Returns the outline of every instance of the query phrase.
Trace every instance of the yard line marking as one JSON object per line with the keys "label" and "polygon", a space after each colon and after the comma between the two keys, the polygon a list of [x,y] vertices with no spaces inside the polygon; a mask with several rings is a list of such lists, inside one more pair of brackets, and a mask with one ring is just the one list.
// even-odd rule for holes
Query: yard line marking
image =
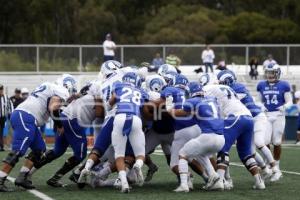
{"label": "yard line marking", "polygon": [[[282,172],[287,174],[296,175],[300,176],[300,172],[295,172],[291,171],[281,170]],[[230,162],[230,165],[240,167],[244,167],[244,165],[242,164],[240,164],[236,162]],[[161,150],[157,150],[152,154],[157,155],[161,156],[164,155]]]}
{"label": "yard line marking", "polygon": [[[30,190],[25,190],[28,192],[39,198],[43,200],[54,200],[54,199],[39,191],[34,189]],[[15,179],[16,178],[10,177],[8,175],[7,179],[11,182],[14,183]]]}
{"label": "yard line marking", "polygon": [[[294,175],[299,175],[300,177],[300,173],[298,172],[289,171],[281,170],[283,173]],[[230,165],[241,167],[244,167],[244,165],[234,162],[231,162]]]}

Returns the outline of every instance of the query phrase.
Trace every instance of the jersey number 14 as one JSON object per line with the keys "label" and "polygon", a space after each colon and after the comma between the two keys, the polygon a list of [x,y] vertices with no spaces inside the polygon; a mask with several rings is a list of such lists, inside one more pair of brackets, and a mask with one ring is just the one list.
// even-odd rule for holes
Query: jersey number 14
{"label": "jersey number 14", "polygon": [[270,96],[271,95],[265,95],[266,103],[268,105],[272,104],[277,105],[278,103],[277,95],[272,95],[271,99]]}

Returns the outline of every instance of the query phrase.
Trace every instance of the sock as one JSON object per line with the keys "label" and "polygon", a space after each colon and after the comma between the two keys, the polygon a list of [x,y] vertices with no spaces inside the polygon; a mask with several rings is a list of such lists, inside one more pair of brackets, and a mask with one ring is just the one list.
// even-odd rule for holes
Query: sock
{"label": "sock", "polygon": [[188,164],[187,160],[183,159],[181,159],[179,160],[179,164],[178,166],[180,175],[181,185],[187,185],[188,173]]}
{"label": "sock", "polygon": [[38,170],[34,167],[30,170],[29,175],[32,175]]}
{"label": "sock", "polygon": [[8,176],[8,174],[2,171],[0,171],[0,178],[3,178]]}
{"label": "sock", "polygon": [[119,177],[121,181],[122,185],[126,183],[127,183],[126,171],[125,170],[121,170],[120,172],[119,170]]}
{"label": "sock", "polygon": [[266,165],[262,157],[259,153],[255,153],[255,159],[258,164],[259,167],[263,169],[264,167],[265,169]]}
{"label": "sock", "polygon": [[223,181],[225,174],[225,170],[223,169],[218,169],[217,172],[220,177],[220,179],[222,179]]}
{"label": "sock", "polygon": [[276,160],[275,163],[276,167],[280,170],[280,160]]}
{"label": "sock", "polygon": [[135,166],[140,167],[138,168],[142,168],[144,162],[142,161],[144,160],[138,159],[137,159],[134,165]]}
{"label": "sock", "polygon": [[255,180],[255,183],[258,183],[262,182],[262,178],[261,178],[260,174],[257,174],[253,176]]}
{"label": "sock", "polygon": [[274,161],[273,155],[272,154],[270,150],[270,149],[265,146],[260,149],[266,159],[268,163],[273,163]]}
{"label": "sock", "polygon": [[231,179],[229,167],[228,166],[225,172],[225,178],[226,180]]}
{"label": "sock", "polygon": [[30,169],[24,166],[22,166],[20,170],[21,173],[26,173],[30,171]]}
{"label": "sock", "polygon": [[86,170],[90,170],[93,166],[94,165],[94,161],[92,159],[88,159],[86,162],[85,167]]}

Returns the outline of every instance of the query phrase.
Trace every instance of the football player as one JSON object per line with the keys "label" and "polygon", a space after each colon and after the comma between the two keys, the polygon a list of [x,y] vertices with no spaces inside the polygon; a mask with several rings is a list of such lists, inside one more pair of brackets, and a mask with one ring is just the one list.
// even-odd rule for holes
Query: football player
{"label": "football player", "polygon": [[[265,112],[268,120],[266,124],[266,144],[274,144],[274,149],[273,153],[276,165],[280,169],[279,165],[280,161],[282,137],[284,132],[285,124],[285,109],[292,105],[292,101],[291,90],[289,83],[280,79],[281,71],[279,65],[275,64],[271,64],[266,67],[264,71],[266,80],[260,81],[257,86],[257,90],[259,94],[260,99],[263,104],[263,109]],[[276,177],[272,177],[274,181],[281,177],[282,173],[280,172]]]}
{"label": "football player", "polygon": [[281,173],[276,165],[272,154],[270,150],[265,143],[265,139],[266,129],[264,125],[268,123],[266,116],[262,111],[260,107],[256,105],[252,97],[249,92],[243,84],[236,82],[233,72],[225,70],[218,74],[218,78],[222,83],[231,87],[237,94],[242,103],[248,108],[252,115],[254,119],[254,144],[261,152],[264,156],[271,167],[272,171],[270,171],[261,157],[258,153],[255,154],[255,158],[259,165],[262,169],[262,174],[265,181],[269,177],[273,181],[277,181],[279,178]]}
{"label": "football player", "polygon": [[181,117],[192,116],[196,119],[197,123],[201,130],[201,134],[197,137],[188,141],[179,151],[179,170],[181,183],[179,187],[173,191],[178,192],[189,192],[188,181],[188,159],[189,159],[201,156],[201,164],[205,169],[209,179],[206,185],[205,189],[210,190],[214,189],[214,190],[218,189],[223,190],[224,187],[223,182],[218,175],[212,165],[208,157],[217,153],[221,150],[224,145],[225,141],[223,134],[224,124],[224,120],[220,116],[220,112],[217,103],[216,99],[213,97],[204,97],[204,93],[202,89],[202,85],[196,82],[192,82],[188,85],[190,94],[190,98],[186,100],[184,104],[182,109],[171,110],[171,114],[175,115],[177,117]]}
{"label": "football player", "polygon": [[237,141],[237,149],[239,157],[245,166],[255,179],[254,189],[265,189],[265,185],[259,173],[259,170],[252,151],[253,123],[253,119],[251,114],[249,110],[242,104],[238,98],[236,93],[232,89],[226,85],[206,85],[203,89],[206,96],[212,96],[216,97],[221,109],[222,114],[225,120],[224,119],[225,126],[224,130],[225,144],[221,151],[218,153],[217,160],[217,171],[223,181],[225,182],[225,172],[229,165],[229,152],[231,148],[235,141]]}
{"label": "football player", "polygon": [[119,173],[119,177],[121,181],[121,192],[125,193],[129,193],[129,186],[126,175],[125,167],[125,163],[124,159],[127,141],[128,139],[132,146],[134,153],[136,159],[133,168],[136,171],[138,184],[142,185],[144,181],[142,171],[141,169],[143,165],[145,157],[145,137],[142,128],[142,123],[140,109],[143,108],[144,101],[148,101],[148,95],[141,90],[140,89],[141,83],[141,79],[136,73],[130,72],[123,75],[123,83],[116,84],[112,92],[112,95],[109,101],[110,105],[112,106],[116,105],[116,113],[113,124],[112,139],[112,145],[115,151],[116,167]]}
{"label": "football player", "polygon": [[4,160],[4,163],[0,172],[0,192],[6,192],[11,190],[4,185],[6,178],[20,158],[24,156],[29,147],[32,150],[26,158],[24,165],[21,169],[19,175],[15,181],[15,185],[23,187],[26,189],[33,189],[34,187],[30,180],[25,180],[34,162],[40,160],[42,155],[46,149],[46,145],[38,128],[46,123],[50,115],[58,128],[61,125],[59,119],[59,112],[64,102],[68,99],[69,95],[68,89],[63,86],[48,82],[45,82],[35,89],[27,99],[15,109],[11,116],[11,123],[13,130],[12,150]]}

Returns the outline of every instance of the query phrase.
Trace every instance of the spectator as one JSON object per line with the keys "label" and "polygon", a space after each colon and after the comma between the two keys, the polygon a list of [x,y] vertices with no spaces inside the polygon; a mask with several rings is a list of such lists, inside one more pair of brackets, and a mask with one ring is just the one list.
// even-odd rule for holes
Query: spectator
{"label": "spectator", "polygon": [[103,47],[104,59],[103,57],[104,62],[108,60],[114,60],[115,58],[115,54],[114,50],[116,49],[116,45],[112,40],[111,34],[108,33],[106,36],[106,40],[103,43]]}
{"label": "spectator", "polygon": [[26,100],[29,95],[29,90],[26,88],[22,88],[21,91],[21,96],[24,102],[25,99]]}
{"label": "spectator", "polygon": [[10,117],[9,116],[13,110],[13,104],[7,95],[4,94],[4,89],[3,85],[0,84],[0,151],[4,151],[4,143],[3,136],[5,124],[6,120]]}
{"label": "spectator", "polygon": [[19,104],[23,102],[23,98],[21,96],[21,91],[18,87],[17,89],[16,87],[14,96],[11,96],[10,99],[13,104],[13,108],[15,109]]}
{"label": "spectator", "polygon": [[177,73],[181,73],[181,72],[178,67],[179,67],[181,63],[181,59],[175,55],[173,51],[171,49],[170,53],[166,58],[166,64],[169,64],[175,67],[177,71]]}
{"label": "spectator", "polygon": [[257,58],[253,57],[250,61],[249,66],[250,66],[250,70],[249,74],[252,80],[254,79],[257,80],[258,72],[257,67],[258,69],[258,62]]}
{"label": "spectator", "polygon": [[273,64],[273,65],[278,63],[274,60],[272,55],[270,54],[269,54],[267,59],[263,62],[263,66],[265,69],[268,65],[269,67],[269,64]]}
{"label": "spectator", "polygon": [[164,61],[162,57],[161,59],[160,53],[156,53],[156,55],[154,59],[152,61],[152,67],[149,66],[149,72],[156,72],[160,66],[164,64]]}
{"label": "spectator", "polygon": [[209,67],[212,73],[213,71],[213,63],[215,56],[214,51],[209,47],[211,46],[207,45],[205,50],[202,51],[202,56],[201,56],[203,64],[204,64],[205,68],[205,72],[208,73],[208,69]]}

